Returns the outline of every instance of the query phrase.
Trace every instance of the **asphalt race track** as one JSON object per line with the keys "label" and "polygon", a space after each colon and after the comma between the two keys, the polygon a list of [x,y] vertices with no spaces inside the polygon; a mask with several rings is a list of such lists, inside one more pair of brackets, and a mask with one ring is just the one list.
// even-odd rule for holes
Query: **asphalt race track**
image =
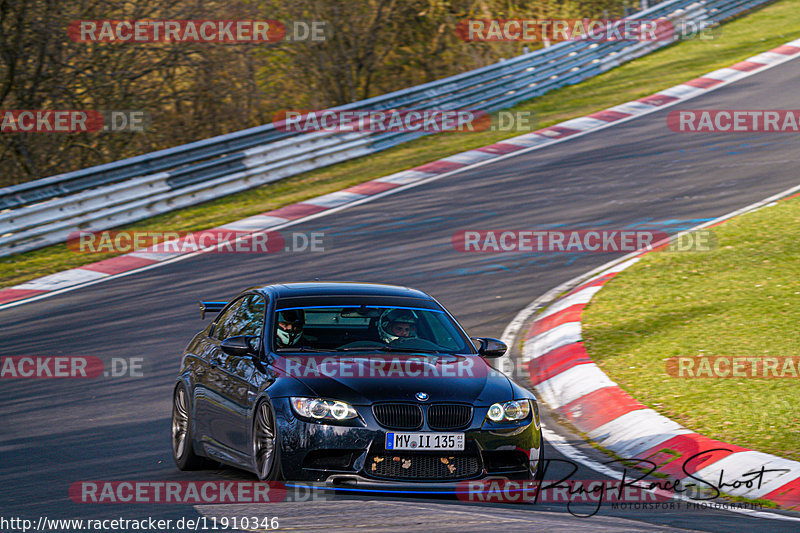
{"label": "asphalt race track", "polygon": [[[255,255],[207,254],[0,311],[0,355],[82,355],[104,359],[143,357],[143,377],[47,380],[2,380],[0,471],[3,515],[31,518],[171,518],[242,514],[279,517],[281,528],[305,531],[320,529],[477,531],[500,528],[505,531],[548,529],[576,531],[747,530],[800,531],[800,524],[719,510],[612,510],[606,507],[590,518],[576,518],[562,505],[477,504],[442,498],[339,494],[328,501],[225,506],[77,504],[68,499],[69,484],[84,480],[131,480],[252,479],[230,468],[185,474],[177,470],[171,458],[169,437],[171,394],[182,348],[200,327],[198,299],[228,299],[245,286],[310,279],[368,281],[409,285],[427,291],[448,307],[472,335],[499,337],[513,316],[540,294],[619,255],[604,253],[531,255],[460,253],[450,244],[453,233],[468,229],[589,229],[660,228],[674,233],[797,185],[800,156],[796,134],[709,134],[671,133],[665,117],[672,109],[796,109],[800,61],[794,60],[677,106],[569,141],[469,170],[292,227],[283,231],[324,232],[326,251]],[[597,454],[545,416],[545,423],[597,458]],[[604,479],[602,475],[581,467],[575,478]],[[550,447],[549,458],[561,457]]]}

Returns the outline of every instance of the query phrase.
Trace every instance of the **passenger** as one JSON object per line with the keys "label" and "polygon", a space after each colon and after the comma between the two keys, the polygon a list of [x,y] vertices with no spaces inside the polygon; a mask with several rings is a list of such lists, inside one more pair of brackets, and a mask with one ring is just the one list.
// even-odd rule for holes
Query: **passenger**
{"label": "passenger", "polygon": [[417,331],[418,317],[413,311],[400,309],[392,309],[384,312],[378,322],[378,331],[381,338],[387,344],[392,342],[400,338],[417,338]]}

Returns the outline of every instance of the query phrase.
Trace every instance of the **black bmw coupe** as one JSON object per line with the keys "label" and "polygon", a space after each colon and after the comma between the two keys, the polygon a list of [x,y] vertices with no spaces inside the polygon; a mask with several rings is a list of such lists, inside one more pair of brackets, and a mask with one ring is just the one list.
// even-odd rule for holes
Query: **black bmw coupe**
{"label": "black bmw coupe", "polygon": [[202,312],[218,312],[212,323],[194,337],[185,350],[173,396],[172,451],[180,470],[201,468],[210,459],[251,471],[263,480],[296,480],[338,483],[449,482],[498,476],[519,480],[539,477],[543,467],[543,441],[535,395],[492,368],[484,359],[502,357],[507,347],[497,339],[469,337],[455,320],[432,296],[410,288],[377,284],[309,282],[271,285],[247,289],[230,302],[201,302]]}

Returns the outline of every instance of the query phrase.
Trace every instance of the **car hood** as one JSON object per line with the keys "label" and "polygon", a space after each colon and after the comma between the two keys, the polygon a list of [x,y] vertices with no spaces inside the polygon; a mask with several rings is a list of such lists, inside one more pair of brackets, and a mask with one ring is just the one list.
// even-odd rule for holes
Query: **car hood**
{"label": "car hood", "polygon": [[341,400],[356,405],[365,405],[385,401],[418,401],[417,393],[427,394],[426,402],[462,402],[477,405],[486,405],[511,399],[513,389],[509,380],[505,375],[491,368],[484,359],[476,355],[443,355],[368,353],[369,354],[327,356],[309,355],[280,357],[277,362],[285,373],[301,382],[321,398]]}

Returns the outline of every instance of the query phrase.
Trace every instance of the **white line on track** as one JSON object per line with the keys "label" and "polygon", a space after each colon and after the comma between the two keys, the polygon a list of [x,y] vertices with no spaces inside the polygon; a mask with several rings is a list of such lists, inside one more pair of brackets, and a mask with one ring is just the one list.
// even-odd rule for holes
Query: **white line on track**
{"label": "white line on track", "polygon": [[[755,75],[800,57],[800,54],[786,55],[785,59],[758,68],[731,79],[727,79],[714,86],[707,88],[704,92],[648,109],[643,112],[619,119],[594,129],[582,131],[559,139],[552,140],[546,144],[530,146],[489,160],[477,162],[464,167],[426,178],[358,200],[276,226],[268,228],[264,231],[275,231],[309,221],[360,205],[462,172],[518,156],[529,152],[558,144],[621,124],[682,103],[701,95],[708,94],[728,85]],[[29,298],[0,305],[1,310],[32,302],[99,283],[135,274],[165,265],[191,258],[197,255],[213,251],[216,247],[180,256],[133,270],[111,275],[95,280],[34,296]],[[232,242],[236,243],[251,236],[246,234]],[[660,94],[657,90],[654,94]]]}
{"label": "white line on track", "polygon": [[[647,250],[643,249],[611,261],[586,273],[573,278],[548,291],[520,311],[507,325],[500,339],[511,347],[518,336],[523,325],[540,309],[563,293],[585,281],[641,254]],[[622,474],[588,457],[579,450],[567,443],[562,436],[543,425],[542,429],[546,442],[564,456],[595,471],[618,480],[622,479]],[[777,200],[800,191],[799,184],[767,198],[694,227],[678,234],[679,235],[702,229],[727,220],[736,216],[754,211],[761,208],[774,205]],[[768,512],[736,508],[729,508],[724,510],[766,519],[800,522],[800,518]],[[513,369],[514,364],[510,357],[502,359],[500,368],[503,372],[509,365]],[[678,495],[674,497],[690,502],[695,502],[690,498]],[[657,247],[662,241],[652,247]]]}
{"label": "white line on track", "polygon": [[[325,216],[454,175],[466,171],[514,157],[536,150],[564,142],[618,125],[690,100],[698,96],[710,93],[737,81],[745,79],[787,62],[800,56],[795,55],[787,57],[783,60],[760,67],[734,79],[726,80],[700,93],[659,106],[653,106],[653,109],[614,121],[594,129],[583,131],[551,142],[543,146],[536,145],[501,156],[430,177],[389,190],[280,225],[268,228],[269,231],[276,231]],[[566,282],[549,291],[520,311],[506,327],[501,339],[510,345],[516,337],[523,323],[543,305],[568,289],[598,273],[637,255],[642,252],[634,252]],[[21,300],[0,305],[1,310],[32,302],[106,281],[138,273],[193,257],[217,249],[213,248],[180,256],[134,270],[117,274]],[[583,453],[569,445],[563,438],[543,426],[543,432],[549,444],[558,450],[561,454],[594,470],[616,479],[621,479],[621,474],[587,457]],[[799,185],[788,190],[709,222],[695,227],[693,231],[740,214],[756,209],[799,190]],[[752,510],[731,508],[727,510],[762,518],[800,522],[800,518]],[[237,242],[251,236],[238,237]]]}
{"label": "white line on track", "polygon": [[[619,480],[623,477],[622,473],[611,468],[588,457],[579,450],[568,443],[562,436],[555,432],[550,430],[543,425],[542,428],[544,437],[547,445],[553,447],[561,454],[573,461],[581,464],[606,476]],[[738,513],[758,518],[796,522],[800,522],[800,518],[768,512],[742,508],[731,507],[723,509],[713,509],[720,511],[726,511]],[[683,495],[672,495],[673,498],[692,503],[698,503],[698,501]],[[633,484],[646,488],[649,484],[641,482]]]}

